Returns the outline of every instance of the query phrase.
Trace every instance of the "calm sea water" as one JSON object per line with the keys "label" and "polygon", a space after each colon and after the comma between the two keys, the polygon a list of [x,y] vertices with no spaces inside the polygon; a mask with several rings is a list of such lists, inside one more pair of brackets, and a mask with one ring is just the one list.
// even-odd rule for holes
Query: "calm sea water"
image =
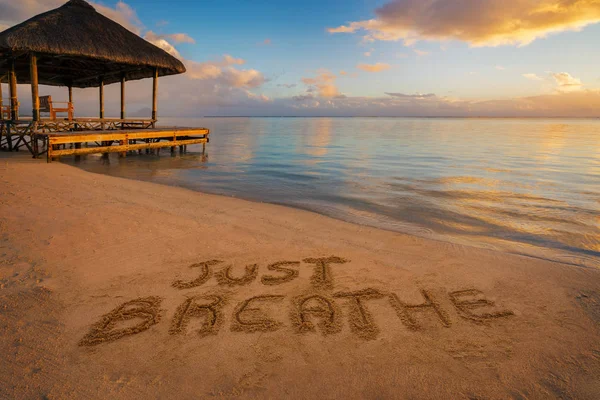
{"label": "calm sea water", "polygon": [[211,140],[203,157],[200,146],[190,146],[187,154],[171,156],[167,149],[159,155],[130,156],[126,158],[89,156],[79,162],[65,160],[89,171],[186,187],[197,190],[307,209],[352,222],[443,240],[566,262],[574,265],[600,267],[600,120],[339,118],[230,118],[170,119],[161,120],[163,125],[200,126],[211,128]]}

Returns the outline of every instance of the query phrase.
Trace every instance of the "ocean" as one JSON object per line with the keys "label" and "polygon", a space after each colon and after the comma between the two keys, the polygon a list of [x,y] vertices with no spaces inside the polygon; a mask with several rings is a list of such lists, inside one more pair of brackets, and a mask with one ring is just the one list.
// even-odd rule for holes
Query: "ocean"
{"label": "ocean", "polygon": [[159,155],[130,155],[123,159],[114,154],[107,158],[96,155],[84,157],[79,162],[67,157],[61,160],[93,172],[184,187],[198,191],[302,208],[347,221],[424,237],[568,263],[575,266],[600,268],[600,119],[488,119],[430,118],[237,118],[162,118],[162,126],[199,126],[211,129],[210,142],[204,155],[201,145],[189,147],[186,154],[173,156],[166,149]]}

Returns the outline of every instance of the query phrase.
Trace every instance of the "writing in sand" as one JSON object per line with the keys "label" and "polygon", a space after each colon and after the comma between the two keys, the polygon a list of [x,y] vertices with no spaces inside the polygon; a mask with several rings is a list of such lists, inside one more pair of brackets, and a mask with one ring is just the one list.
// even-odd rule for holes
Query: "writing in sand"
{"label": "writing in sand", "polygon": [[[425,329],[421,321],[424,317],[443,327],[450,328],[453,322],[447,308],[441,305],[439,291],[434,295],[431,289],[419,289],[422,300],[417,303],[404,301],[400,293],[371,288],[349,291],[334,291],[333,266],[348,263],[347,259],[331,256],[318,258],[307,258],[302,261],[278,261],[267,266],[268,273],[260,277],[260,283],[269,286],[285,284],[299,277],[299,270],[303,263],[313,268],[309,290],[300,295],[290,296],[275,294],[260,294],[238,301],[231,313],[230,330],[240,332],[273,332],[286,327],[285,323],[268,314],[273,307],[285,307],[292,329],[297,333],[331,335],[342,331],[343,321],[347,320],[350,331],[360,338],[368,340],[376,338],[381,331],[372,313],[370,302],[376,300],[384,301],[397,315],[397,321],[409,330],[416,331]],[[127,301],[100,318],[79,343],[83,346],[91,346],[114,341],[124,337],[142,333],[160,322],[162,297],[150,296]],[[187,295],[170,319],[169,334],[174,335],[187,334],[191,322],[195,321],[194,333],[200,337],[218,333],[225,322],[224,308],[230,301],[230,291],[221,293],[212,291],[208,293]],[[214,270],[224,262],[218,260],[210,260],[190,265],[195,277],[188,280],[174,280],[172,287],[181,291],[198,288],[207,282],[214,275],[220,287],[232,288],[250,284],[258,279],[259,266],[255,263],[245,266],[243,276],[234,276],[231,265]],[[483,292],[473,287],[445,293],[446,298],[458,316],[472,323],[488,323],[494,320],[514,316],[513,311],[498,309],[493,301],[486,298]],[[341,306],[345,306],[348,314],[343,315]]]}

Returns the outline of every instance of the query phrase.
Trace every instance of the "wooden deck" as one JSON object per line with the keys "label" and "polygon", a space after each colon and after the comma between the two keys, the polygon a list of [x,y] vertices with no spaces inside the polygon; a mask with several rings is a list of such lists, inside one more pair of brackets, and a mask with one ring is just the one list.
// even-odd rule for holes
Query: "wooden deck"
{"label": "wooden deck", "polygon": [[27,148],[35,157],[38,152],[34,149],[39,146],[38,140],[41,139],[38,134],[51,133],[63,133],[93,131],[130,130],[131,129],[146,129],[155,128],[156,121],[148,118],[130,119],[106,118],[76,118],[71,120],[63,119],[52,120],[43,118],[38,121],[34,121],[30,118],[21,118],[18,120],[0,120],[0,147],[9,151],[18,150],[23,147]]}
{"label": "wooden deck", "polygon": [[209,140],[209,130],[205,128],[172,128],[134,129],[81,131],[74,133],[63,132],[59,133],[36,133],[37,139],[43,139],[45,146],[45,151],[37,152],[38,156],[46,152],[48,162],[63,156],[77,156],[96,153],[120,153],[124,156],[130,151],[138,151],[165,148],[169,147],[173,153],[178,146],[182,152],[191,144],[206,144]]}
{"label": "wooden deck", "polygon": [[205,128],[155,128],[156,121],[151,119],[84,118],[77,118],[70,121],[65,119],[42,119],[36,122],[30,119],[8,120],[0,120],[0,146],[4,149],[10,151],[17,151],[21,148],[27,148],[32,154],[36,158],[46,153],[49,162],[59,157],[72,155],[77,156],[96,153],[108,153],[117,152],[124,156],[130,151],[147,151],[168,147],[174,152],[178,145],[181,151],[186,151],[187,145],[203,143],[203,149],[208,140],[209,130]]}

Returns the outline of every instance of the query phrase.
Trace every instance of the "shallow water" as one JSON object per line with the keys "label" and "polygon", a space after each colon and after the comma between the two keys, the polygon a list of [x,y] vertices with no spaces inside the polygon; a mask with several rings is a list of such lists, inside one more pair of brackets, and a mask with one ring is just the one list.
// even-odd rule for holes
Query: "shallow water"
{"label": "shallow water", "polygon": [[134,155],[120,160],[116,154],[107,159],[97,156],[86,156],[80,163],[68,158],[62,160],[90,171],[187,187],[195,190],[299,207],[349,221],[422,236],[555,260],[576,265],[600,267],[600,120],[525,119],[313,118],[227,118],[175,119],[164,118],[161,125],[200,126],[212,129],[205,157],[200,146],[189,146],[188,154],[172,156],[167,149],[159,155]]}

